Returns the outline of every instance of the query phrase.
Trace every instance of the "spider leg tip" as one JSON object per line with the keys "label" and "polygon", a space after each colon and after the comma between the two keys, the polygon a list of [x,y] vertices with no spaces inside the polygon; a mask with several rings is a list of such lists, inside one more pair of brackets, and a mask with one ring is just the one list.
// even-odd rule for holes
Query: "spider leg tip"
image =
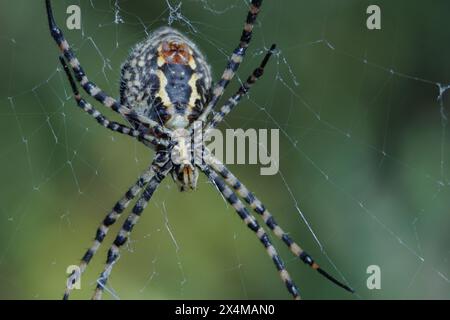
{"label": "spider leg tip", "polygon": [[58,36],[60,32],[59,28],[57,27],[53,12],[52,5],[50,0],[46,0],[45,2],[46,6],[47,15],[49,27],[52,35],[54,37]]}
{"label": "spider leg tip", "polygon": [[355,290],[352,288],[344,284],[333,277],[325,271],[319,267],[316,270],[322,275],[329,280],[338,286],[351,293],[355,293]]}
{"label": "spider leg tip", "polygon": [[49,0],[45,0],[45,1],[47,12],[49,16],[49,17],[53,17],[52,7],[51,5],[51,1]]}

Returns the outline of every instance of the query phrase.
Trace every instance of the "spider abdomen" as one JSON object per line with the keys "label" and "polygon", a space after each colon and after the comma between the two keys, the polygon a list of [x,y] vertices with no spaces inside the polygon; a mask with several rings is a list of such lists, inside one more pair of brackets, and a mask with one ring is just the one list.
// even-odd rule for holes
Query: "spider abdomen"
{"label": "spider abdomen", "polygon": [[121,89],[121,103],[134,110],[139,114],[150,118],[171,129],[185,128],[199,117],[207,101],[211,85],[211,76],[210,69],[203,55],[197,48],[193,42],[174,29],[166,27],[157,30],[146,40],[136,46],[122,68]]}

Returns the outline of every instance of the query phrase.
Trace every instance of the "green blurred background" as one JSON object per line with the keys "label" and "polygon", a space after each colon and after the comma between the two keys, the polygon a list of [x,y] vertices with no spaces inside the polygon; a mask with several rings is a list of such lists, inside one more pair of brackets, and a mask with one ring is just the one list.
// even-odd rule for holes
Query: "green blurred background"
{"label": "green blurred background", "polygon": [[[253,91],[221,128],[281,128],[280,175],[260,176],[258,165],[234,165],[230,166],[269,207],[281,225],[327,269],[339,279],[346,279],[358,292],[353,296],[334,286],[293,258],[280,241],[273,239],[305,299],[450,299],[450,131],[446,121],[450,107],[448,91],[439,92],[450,80],[450,3],[446,1],[376,1],[382,11],[382,31],[366,30],[366,8],[373,2],[352,0],[266,1],[255,31],[255,37],[239,74],[242,79],[257,65],[265,48],[275,41],[280,50]],[[153,153],[129,138],[105,130],[78,109],[70,98],[66,79],[58,70],[58,51],[47,29],[44,1],[0,0],[0,124],[2,129],[0,159],[0,299],[60,299],[64,288],[67,266],[77,263],[87,248],[101,219],[150,161]],[[121,299],[205,299],[290,298],[260,243],[202,176],[197,192],[180,194],[171,179],[165,181],[139,223],[113,271],[108,287]],[[132,46],[146,37],[146,33],[176,17],[173,26],[189,34],[201,46],[218,77],[238,38],[246,11],[245,0],[183,1],[179,13],[170,12],[167,1],[64,1],[54,1],[56,17],[92,80],[117,97],[120,67]],[[82,290],[73,293],[73,298],[89,299],[117,225],[82,278]],[[83,31],[69,31],[65,29],[66,7],[78,3],[82,10]],[[373,264],[381,267],[381,290],[368,290],[366,268]],[[323,251],[296,209],[300,208],[323,247]],[[230,87],[229,95],[237,88],[236,80]],[[105,111],[110,117],[120,120],[115,114]],[[113,23],[118,15],[124,23]],[[179,1],[171,1],[173,10]]]}

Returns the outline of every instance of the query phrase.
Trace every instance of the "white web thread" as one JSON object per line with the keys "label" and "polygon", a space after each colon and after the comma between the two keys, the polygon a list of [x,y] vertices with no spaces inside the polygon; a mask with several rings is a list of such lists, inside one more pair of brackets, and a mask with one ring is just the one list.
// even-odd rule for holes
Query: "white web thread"
{"label": "white web thread", "polygon": [[[47,79],[29,90],[22,91],[18,94],[9,95],[0,100],[3,105],[9,105],[18,127],[21,138],[20,144],[24,146],[30,173],[32,189],[37,192],[50,182],[62,171],[68,168],[72,174],[74,183],[79,194],[83,194],[83,188],[79,183],[76,170],[73,165],[77,160],[91,167],[94,176],[98,174],[97,166],[92,165],[77,152],[77,145],[68,143],[71,139],[67,132],[68,122],[73,121],[66,116],[66,108],[74,109],[73,101],[69,101],[71,93],[58,91],[60,88],[54,89],[50,81],[57,78],[62,87],[66,88],[64,76],[58,70],[51,73]],[[391,156],[384,149],[380,150],[359,140],[348,131],[338,128],[324,119],[299,92],[300,88],[294,72],[282,54],[287,48],[283,48],[276,54],[277,66],[276,82],[280,83],[288,89],[292,96],[292,100],[297,100],[313,114],[321,124],[327,127],[335,133],[340,134],[351,140],[357,145],[363,145],[382,155],[382,159],[393,161],[436,182],[439,189],[449,187],[450,183],[446,177],[446,138],[448,122],[448,112],[444,102],[444,97],[450,86],[446,84],[406,74],[389,67],[385,67],[371,62],[365,57],[359,57],[346,53],[324,38],[301,46],[319,45],[323,44],[336,54],[345,55],[371,68],[377,69],[398,78],[435,86],[438,88],[437,102],[440,108],[442,132],[441,139],[441,152],[440,175],[439,179]],[[298,146],[298,141],[291,137],[266,109],[251,98],[250,100],[257,109],[265,113],[272,124],[281,129],[285,137],[303,158],[307,159],[316,170],[321,173],[325,180],[360,206],[362,211],[372,219],[398,243],[422,262],[425,261],[420,244],[420,239],[416,226],[417,221],[412,222],[412,226],[418,247],[416,250],[409,245],[365,206],[364,202],[347,193],[310,157]],[[46,127],[50,132],[55,145],[63,146],[66,150],[66,161],[39,181],[33,167],[33,155],[29,148],[34,134]],[[41,109],[41,114],[45,115],[45,119],[40,127],[30,134],[26,134],[22,127],[21,119],[26,116],[17,112],[17,99],[24,95],[34,95],[36,103]],[[197,31],[194,23],[180,13],[181,1],[176,7],[167,2],[169,13],[168,23],[180,22],[186,26],[204,40],[212,44],[219,40],[207,38],[203,33]],[[103,63],[101,72],[109,84],[108,73],[113,70],[109,60],[108,55],[104,55],[94,40],[96,34],[92,34],[85,38],[79,50],[90,49],[83,46],[87,42],[93,45]],[[46,111],[37,92],[43,87],[50,88],[54,93],[55,105],[61,105],[57,112]],[[318,238],[304,217],[298,205],[297,200],[283,174],[280,173],[287,190],[303,221],[308,227],[320,249],[331,264],[335,265],[327,256]],[[239,5],[234,11],[234,5],[222,10],[212,9],[208,1],[201,1],[204,9],[218,15],[235,13],[243,8]],[[114,13],[114,24],[118,24],[117,18],[120,17],[120,24],[128,24],[127,20],[120,15],[121,9],[117,0],[111,9]],[[448,277],[444,272],[433,267],[436,274],[448,283]],[[286,80],[281,74],[280,68],[284,68],[291,75],[291,80]],[[225,57],[228,51],[221,45],[213,45]],[[16,48],[16,40],[1,37],[0,41],[6,41]],[[260,56],[266,50],[259,50],[247,61],[254,62],[254,58]],[[10,74],[9,90],[11,94],[14,80]],[[62,133],[55,127],[54,123],[62,124],[63,129]],[[20,228],[13,228],[11,239],[15,237]],[[8,245],[2,252],[2,259],[9,252]],[[422,269],[421,263],[411,282]],[[12,54],[11,71],[14,65],[14,54]],[[137,24],[145,26],[145,22],[139,20]],[[85,134],[90,136],[89,129],[85,128]],[[8,150],[3,150],[3,156],[8,155]],[[90,128],[96,125],[86,122]],[[82,127],[82,124],[72,123],[70,124]],[[297,106],[295,101],[290,108]],[[82,137],[78,144],[84,143]],[[117,40],[117,49],[121,45]],[[9,114],[0,114],[4,118]],[[176,249],[178,253],[178,246],[175,240]],[[139,163],[137,155],[134,160]],[[148,33],[146,27],[143,32]],[[99,25],[100,28],[108,25]],[[92,0],[90,5],[94,8]],[[239,268],[243,267],[239,262]]]}
{"label": "white web thread", "polygon": [[183,3],[182,1],[178,2],[175,6],[172,5],[169,0],[166,0],[166,3],[169,10],[169,16],[167,20],[168,26],[172,26],[174,22],[180,22],[185,25],[189,27],[189,29],[195,33],[197,32],[195,27],[193,25],[181,12],[181,8]]}
{"label": "white web thread", "polygon": [[165,203],[164,201],[162,204],[162,212],[164,216],[164,224],[167,231],[174,245],[177,263],[180,273],[181,277],[180,286],[181,295],[183,296],[184,293],[183,290],[187,280],[183,266],[183,265],[180,258],[180,246],[179,246],[174,234],[172,231],[169,221],[168,215]]}

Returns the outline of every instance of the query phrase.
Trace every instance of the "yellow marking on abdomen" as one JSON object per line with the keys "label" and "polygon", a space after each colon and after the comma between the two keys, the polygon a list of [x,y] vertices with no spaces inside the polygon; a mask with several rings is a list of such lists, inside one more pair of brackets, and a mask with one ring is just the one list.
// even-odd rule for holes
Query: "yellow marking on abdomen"
{"label": "yellow marking on abdomen", "polygon": [[165,107],[173,107],[172,101],[170,99],[169,95],[167,94],[166,87],[168,83],[168,81],[163,71],[161,70],[157,70],[156,74],[160,82],[160,84],[158,92],[156,93],[156,97],[158,97],[161,99],[162,103]]}
{"label": "yellow marking on abdomen", "polygon": [[188,83],[188,84],[191,89],[191,93],[190,98],[188,104],[189,107],[191,108],[195,107],[195,103],[196,101],[201,99],[201,97],[198,92],[197,89],[197,82],[199,78],[197,74],[198,73],[193,73]]}

